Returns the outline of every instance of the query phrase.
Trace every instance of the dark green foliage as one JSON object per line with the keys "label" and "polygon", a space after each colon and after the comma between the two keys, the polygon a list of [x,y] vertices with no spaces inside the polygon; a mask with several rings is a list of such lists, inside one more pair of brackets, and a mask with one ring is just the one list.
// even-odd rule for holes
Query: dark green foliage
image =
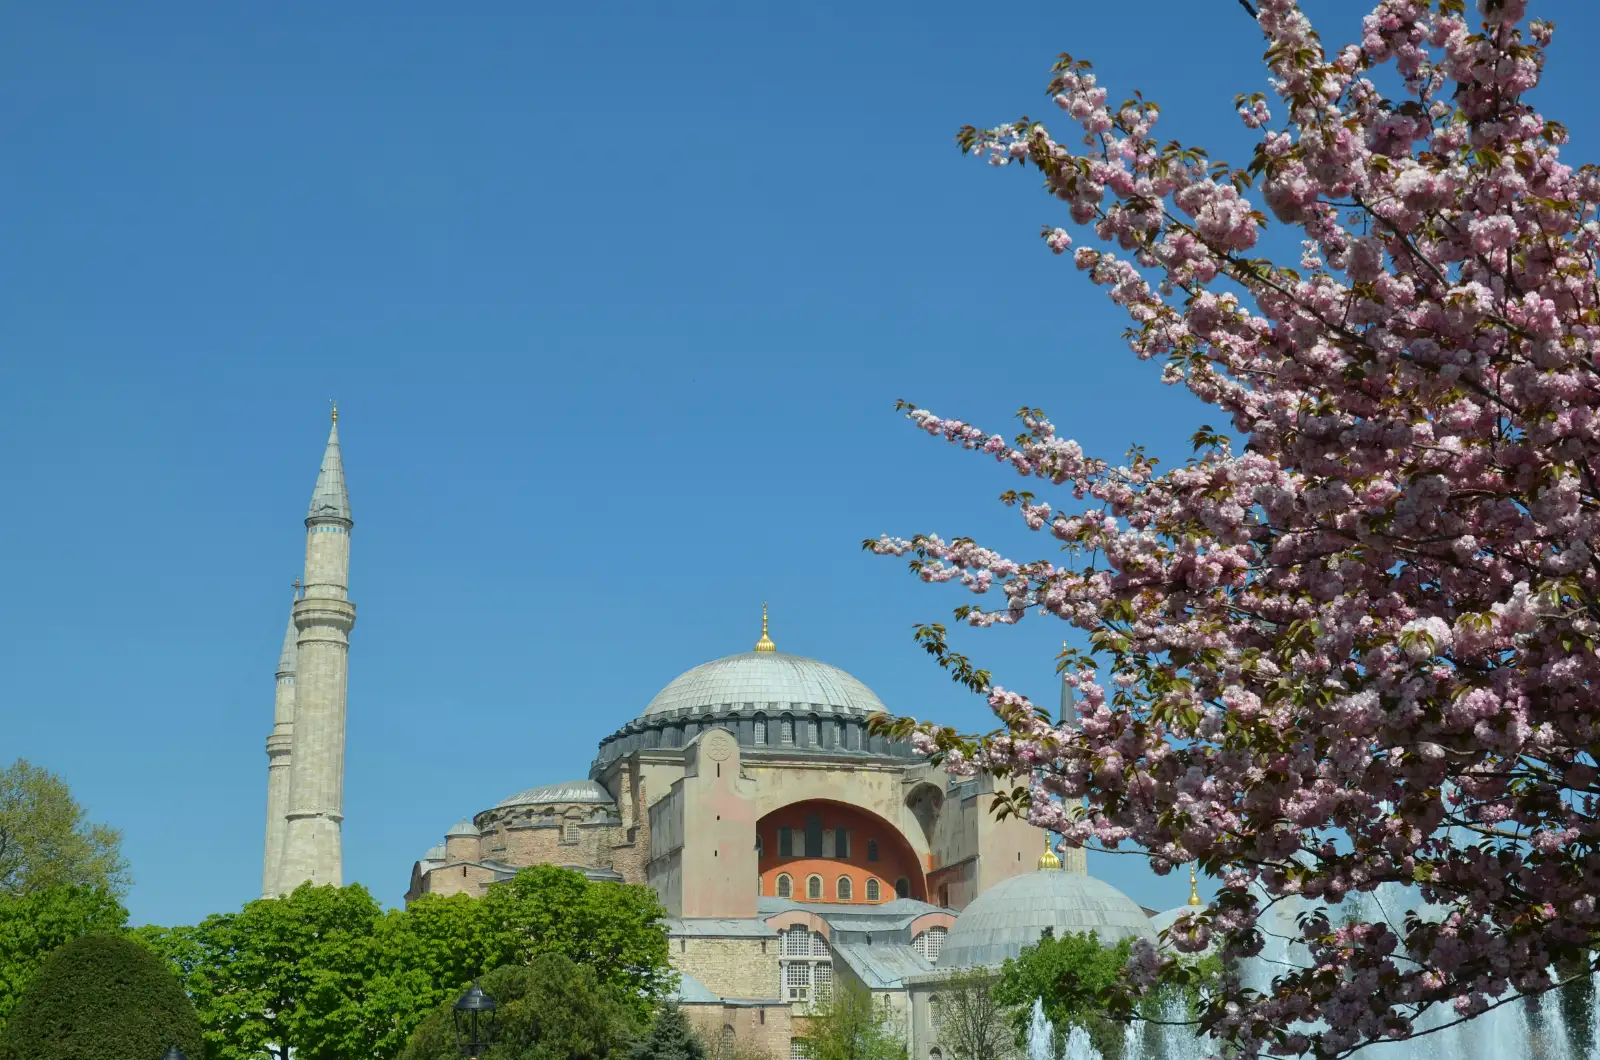
{"label": "dark green foliage", "polygon": [[[482,1060],[610,1060],[624,1056],[638,1026],[631,1007],[618,991],[604,983],[592,968],[576,964],[560,954],[548,953],[536,957],[530,966],[508,966],[494,970],[478,980],[483,990],[496,1001],[495,1035]],[[450,998],[422,1021],[407,1043],[399,1060],[459,1060]]]}
{"label": "dark green foliage", "polygon": [[39,966],[49,954],[69,941],[94,932],[114,932],[126,922],[127,912],[109,891],[81,886],[47,887],[21,896],[0,893],[0,1029],[4,1028],[9,1014]]}
{"label": "dark green foliage", "polygon": [[192,1060],[202,1060],[204,1045],[195,1011],[179,984],[160,958],[146,947],[119,935],[95,934],[76,939],[52,953],[40,967],[17,1004],[0,1041],[0,1056],[10,1060],[158,1060],[174,1044]]}
{"label": "dark green foliage", "polygon": [[1042,1002],[1044,1012],[1063,1041],[1056,1043],[1058,1056],[1064,1048],[1064,1039],[1074,1025],[1082,1027],[1105,1060],[1121,1060],[1124,1052],[1125,1024],[1109,1016],[1101,994],[1119,983],[1131,947],[1127,939],[1114,946],[1103,945],[1094,932],[1057,937],[1047,931],[1037,943],[1022,950],[1018,957],[1005,961],[995,993],[996,1000],[1011,1008],[1019,1045],[1025,1040],[1035,999]]}
{"label": "dark green foliage", "polygon": [[706,1060],[706,1051],[704,1045],[691,1029],[686,1016],[676,1003],[667,1003],[660,1008],[647,1035],[634,1046],[630,1060]]}

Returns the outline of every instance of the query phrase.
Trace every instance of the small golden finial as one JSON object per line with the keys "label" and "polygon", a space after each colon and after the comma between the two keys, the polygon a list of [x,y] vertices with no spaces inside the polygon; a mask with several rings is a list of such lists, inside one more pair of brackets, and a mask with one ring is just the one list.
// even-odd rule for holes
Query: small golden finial
{"label": "small golden finial", "polygon": [[776,652],[775,644],[768,635],[768,623],[767,604],[763,601],[762,608],[762,629],[761,636],[753,649],[757,652]]}
{"label": "small golden finial", "polygon": [[1195,866],[1191,862],[1190,871],[1191,892],[1186,904],[1192,907],[1197,907],[1205,905],[1198,893],[1197,886],[1197,875]]}
{"label": "small golden finial", "polygon": [[1037,869],[1041,871],[1052,870],[1059,870],[1062,865],[1061,861],[1054,851],[1050,842],[1049,832],[1045,836],[1045,844],[1044,851],[1037,863]]}
{"label": "small golden finial", "polygon": [[338,411],[336,399],[330,399],[331,413],[331,420],[333,424],[337,424],[338,420]]}
{"label": "small golden finial", "polygon": [[297,575],[292,584],[293,593],[295,600],[300,598],[302,586]]}

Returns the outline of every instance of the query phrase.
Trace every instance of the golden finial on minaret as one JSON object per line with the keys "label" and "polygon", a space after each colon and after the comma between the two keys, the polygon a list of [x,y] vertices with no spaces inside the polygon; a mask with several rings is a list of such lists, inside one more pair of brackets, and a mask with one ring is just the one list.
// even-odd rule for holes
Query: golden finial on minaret
{"label": "golden finial on minaret", "polygon": [[1190,873],[1191,893],[1186,903],[1192,907],[1197,907],[1205,905],[1198,893],[1197,886],[1197,876],[1195,866],[1191,862]]}
{"label": "golden finial on minaret", "polygon": [[331,413],[331,420],[333,424],[337,424],[338,418],[338,412],[336,399],[330,399]]}
{"label": "golden finial on minaret", "polygon": [[1045,846],[1044,851],[1037,861],[1037,867],[1038,871],[1059,870],[1063,863],[1053,850],[1047,831],[1045,838]]}
{"label": "golden finial on minaret", "polygon": [[768,625],[767,604],[763,601],[762,610],[762,629],[761,636],[753,649],[757,652],[776,652],[775,644],[768,635]]}

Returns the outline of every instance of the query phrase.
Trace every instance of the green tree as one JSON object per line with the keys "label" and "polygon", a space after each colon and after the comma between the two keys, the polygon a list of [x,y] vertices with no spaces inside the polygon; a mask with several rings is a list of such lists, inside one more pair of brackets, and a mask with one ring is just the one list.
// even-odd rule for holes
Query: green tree
{"label": "green tree", "polygon": [[[594,968],[578,965],[559,953],[546,953],[536,957],[530,966],[504,966],[481,977],[480,985],[496,1002],[495,1034],[483,1060],[607,1060],[625,1055],[639,1024],[633,1006],[619,991],[603,982]],[[458,1060],[451,998],[437,1006],[414,1030],[399,1060]]]}
{"label": "green tree", "polygon": [[120,935],[90,934],[61,946],[42,964],[16,1006],[0,1040],[0,1055],[10,1060],[158,1060],[167,1048],[175,1045],[195,1060],[205,1057],[201,1031],[193,1006],[177,981],[160,959],[146,948]]}
{"label": "green tree", "polygon": [[483,900],[493,923],[515,934],[518,941],[515,959],[522,964],[543,953],[559,953],[577,964],[593,967],[603,982],[619,991],[644,1020],[676,980],[669,963],[664,911],[653,890],[644,886],[590,881],[574,870],[545,865],[524,869],[507,882],[493,886]]}
{"label": "green tree", "polygon": [[669,1002],[660,1007],[646,1035],[634,1045],[630,1060],[707,1060],[707,1051],[704,1044],[691,1028],[684,1012],[676,1003]]}
{"label": "green tree", "polygon": [[184,977],[184,986],[194,1000],[212,1060],[257,1060],[266,1055],[285,1060],[290,1047],[301,1060],[331,1060],[352,1056],[380,1056],[375,1047],[387,1030],[370,1019],[367,985],[375,979],[380,963],[375,937],[384,912],[358,884],[343,888],[306,885],[286,897],[250,902],[238,913],[211,916],[194,928],[142,931],[139,940],[160,950]]}
{"label": "green tree", "polygon": [[45,958],[60,946],[90,933],[116,931],[126,922],[127,912],[108,891],[83,886],[63,886],[42,889],[19,895],[0,894],[0,1028],[4,1027],[10,1012]]}
{"label": "green tree", "polygon": [[108,826],[87,823],[84,808],[73,799],[66,783],[53,773],[20,759],[0,772],[0,894],[25,895],[56,886],[77,885],[99,888],[119,898],[125,895],[129,881],[127,865],[120,852],[121,832]]}
{"label": "green tree", "polygon": [[1018,1046],[1025,1042],[1035,1000],[1039,1000],[1059,1039],[1056,1050],[1059,1056],[1072,1027],[1081,1027],[1105,1060],[1122,1060],[1126,1022],[1112,1018],[1102,1000],[1102,993],[1119,982],[1131,948],[1128,939],[1110,947],[1101,943],[1095,933],[1055,935],[1047,930],[1037,943],[1024,948],[1018,956],[1003,963],[994,996],[1012,1012],[1012,1024]]}
{"label": "green tree", "polygon": [[853,985],[838,983],[828,1001],[814,1008],[806,1019],[804,1041],[810,1060],[906,1060],[907,1051],[903,1031],[886,1003],[875,1002],[869,992]]}

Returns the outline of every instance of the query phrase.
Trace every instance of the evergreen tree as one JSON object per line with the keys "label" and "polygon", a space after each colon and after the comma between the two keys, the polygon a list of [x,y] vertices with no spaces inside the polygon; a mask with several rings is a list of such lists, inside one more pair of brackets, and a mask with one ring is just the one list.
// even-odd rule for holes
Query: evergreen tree
{"label": "evergreen tree", "polygon": [[693,1032],[683,1011],[676,1003],[668,1002],[660,1008],[647,1035],[633,1048],[631,1060],[706,1060],[705,1046]]}
{"label": "evergreen tree", "polygon": [[173,975],[158,956],[143,945],[119,935],[98,934],[81,937],[56,950],[39,968],[11,1015],[0,1041],[0,1058],[7,1060],[159,1060],[169,1047],[176,1046],[193,1060],[203,1060],[204,1044],[194,1008]]}

